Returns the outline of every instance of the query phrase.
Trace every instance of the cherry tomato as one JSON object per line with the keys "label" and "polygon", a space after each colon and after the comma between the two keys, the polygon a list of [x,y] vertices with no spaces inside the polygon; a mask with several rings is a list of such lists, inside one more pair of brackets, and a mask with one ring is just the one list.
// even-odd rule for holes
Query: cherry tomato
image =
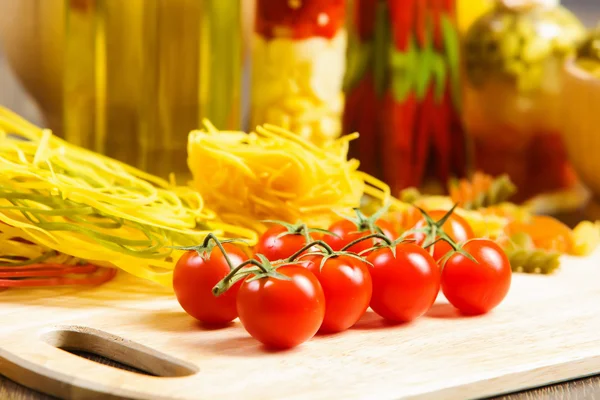
{"label": "cherry tomato", "polygon": [[[209,324],[221,324],[230,322],[237,317],[236,302],[236,294],[242,282],[236,283],[228,292],[217,298],[212,293],[212,288],[231,271],[222,252],[218,247],[214,247],[206,260],[195,251],[186,251],[177,262],[173,274],[173,287],[177,300],[183,309],[190,315],[200,321]],[[239,248],[229,242],[222,245],[234,267],[248,259],[247,255]]]}
{"label": "cherry tomato", "polygon": [[[334,251],[338,251],[351,242],[362,237],[369,236],[372,232],[367,229],[362,229],[349,220],[343,219],[335,222],[327,229],[338,236],[324,235],[323,239]],[[384,235],[393,240],[397,238],[397,235],[391,223],[385,220],[380,220],[375,223],[382,231]],[[374,246],[374,241],[369,239],[358,243],[346,250],[357,254]],[[376,239],[376,243],[381,240]]]}
{"label": "cherry tomato", "polygon": [[485,239],[474,239],[466,242],[462,248],[475,259],[477,263],[458,253],[453,254],[445,263],[442,270],[441,287],[443,293],[451,304],[465,314],[474,315],[486,313],[496,307],[506,296],[510,287],[512,276],[511,266],[505,252],[495,242]]}
{"label": "cherry tomato", "polygon": [[[287,231],[286,227],[279,225],[275,225],[271,227],[260,237],[254,252],[262,254],[270,261],[274,261],[286,259],[306,245],[306,237],[302,234],[290,233],[282,236],[278,236]],[[311,240],[313,239],[311,235]]]}
{"label": "cherry tomato", "polygon": [[317,277],[324,291],[326,305],[324,319],[319,331],[330,333],[341,332],[351,327],[362,317],[369,306],[372,293],[372,281],[366,262],[347,256],[339,256],[328,258],[321,269],[322,255],[302,257],[300,261],[306,261],[305,266]]}
{"label": "cherry tomato", "polygon": [[370,305],[374,312],[386,319],[399,322],[409,322],[425,314],[432,306],[439,292],[440,284],[440,270],[435,261],[425,249],[413,243],[401,243],[396,246],[396,253],[395,257],[390,248],[383,248],[375,250],[365,259],[373,265],[369,270],[372,278],[373,291]]}
{"label": "cherry tomato", "polygon": [[251,336],[269,347],[278,348],[289,348],[294,347],[312,338],[319,329],[323,321],[325,313],[325,299],[322,287],[314,274],[307,269],[299,265],[283,265],[277,269],[277,272],[291,278],[291,281],[269,276],[254,280],[248,279],[244,280],[238,292],[237,299],[237,309],[241,323]]}
{"label": "cherry tomato", "polygon": [[[475,237],[474,233],[471,227],[465,219],[454,212],[442,226],[443,231],[456,243],[461,243],[466,241]],[[449,252],[452,251],[452,247],[445,241],[439,241],[434,245],[433,258],[437,261],[439,260]],[[428,213],[431,218],[435,221],[439,220],[448,212],[441,210],[435,210]],[[426,239],[426,235],[423,233],[416,233],[409,236],[416,240],[415,243],[422,246]],[[417,223],[413,229],[425,228],[428,225],[423,217]]]}

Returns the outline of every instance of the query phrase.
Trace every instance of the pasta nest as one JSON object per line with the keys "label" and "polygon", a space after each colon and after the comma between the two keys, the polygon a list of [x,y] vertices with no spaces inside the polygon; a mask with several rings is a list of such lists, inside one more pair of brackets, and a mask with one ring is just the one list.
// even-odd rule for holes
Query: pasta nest
{"label": "pasta nest", "polygon": [[250,228],[260,233],[266,229],[263,219],[278,220],[291,223],[301,221],[312,227],[326,228],[338,214],[343,214],[356,207],[360,207],[364,193],[384,203],[401,203],[391,197],[389,187],[382,182],[358,170],[359,161],[347,158],[349,143],[359,135],[347,135],[339,138],[326,147],[319,147],[284,129],[271,125],[258,126],[255,132],[220,131],[205,120],[206,130],[191,131],[188,142],[188,164],[193,176],[193,187],[201,193],[208,207],[215,210],[224,221]]}

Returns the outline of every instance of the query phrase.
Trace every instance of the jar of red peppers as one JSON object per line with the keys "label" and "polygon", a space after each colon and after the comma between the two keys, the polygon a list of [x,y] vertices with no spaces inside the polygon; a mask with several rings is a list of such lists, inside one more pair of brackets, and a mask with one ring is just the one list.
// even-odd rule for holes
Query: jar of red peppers
{"label": "jar of red peppers", "polygon": [[498,2],[496,8],[478,19],[467,32],[464,43],[463,117],[466,129],[473,142],[476,168],[492,175],[507,173],[519,189],[517,200],[524,200],[543,193],[566,191],[576,186],[576,179],[568,160],[561,138],[561,107],[562,85],[560,72],[565,59],[574,50],[585,35],[585,29],[575,16],[554,1],[542,0],[504,0]]}
{"label": "jar of red peppers", "polygon": [[344,132],[359,131],[360,137],[353,145],[353,155],[360,159],[362,169],[385,180],[396,194],[402,189],[412,186],[431,191],[442,190],[451,176],[461,177],[465,174],[468,152],[460,118],[460,96],[459,33],[456,20],[456,0],[353,0],[352,14],[348,18],[351,27],[349,37],[348,65],[345,79],[346,103],[344,118]]}
{"label": "jar of red peppers", "polygon": [[251,129],[260,124],[269,123],[283,127],[318,145],[324,145],[341,134],[341,117],[344,101],[342,82],[344,74],[347,36],[344,26],[345,0],[257,0],[253,60],[251,110]]}

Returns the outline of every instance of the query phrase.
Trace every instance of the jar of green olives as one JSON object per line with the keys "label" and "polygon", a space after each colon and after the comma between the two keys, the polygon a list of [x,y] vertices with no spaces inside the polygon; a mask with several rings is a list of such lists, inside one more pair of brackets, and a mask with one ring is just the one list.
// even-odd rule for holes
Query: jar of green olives
{"label": "jar of green olives", "polygon": [[561,136],[561,95],[562,91],[561,70],[566,57],[573,53],[585,36],[585,29],[577,18],[554,0],[503,0],[497,2],[496,7],[473,23],[465,36],[463,46],[463,117],[465,126],[473,144],[475,168],[492,175],[507,173],[519,189],[519,200],[525,200],[539,194],[567,190],[576,184],[576,178],[568,162]]}
{"label": "jar of green olives", "polygon": [[579,67],[585,70],[594,76],[600,79],[600,23],[595,29],[591,31],[584,42],[582,43],[577,52],[576,58],[576,62]]}

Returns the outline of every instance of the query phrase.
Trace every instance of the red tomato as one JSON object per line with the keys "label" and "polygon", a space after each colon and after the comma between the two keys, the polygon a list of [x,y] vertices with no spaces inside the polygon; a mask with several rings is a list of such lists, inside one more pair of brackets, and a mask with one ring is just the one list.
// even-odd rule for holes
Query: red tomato
{"label": "red tomato", "polygon": [[345,8],[346,4],[344,0],[258,0],[256,11],[255,31],[266,39],[271,39],[275,37],[285,37],[297,40],[318,36],[330,39],[343,27],[345,15]]}
{"label": "red tomato", "polygon": [[323,256],[317,255],[302,258],[301,260],[306,262],[306,267],[317,277],[324,291],[326,305],[324,319],[319,331],[330,333],[341,332],[351,327],[362,317],[369,306],[372,293],[372,281],[367,264],[359,260],[346,256],[340,256],[328,258],[321,269],[320,267]]}
{"label": "red tomato", "polygon": [[[329,231],[339,236],[325,235],[324,234],[323,239],[334,251],[338,251],[351,242],[359,238],[373,234],[367,229],[365,230],[358,227],[350,220],[343,219],[335,222],[329,227]],[[397,235],[392,224],[384,220],[380,220],[375,223],[383,232],[385,236],[392,240],[396,239]],[[373,240],[365,240],[354,245],[347,249],[349,251],[357,254],[374,246]],[[378,243],[381,240],[375,239]]]}
{"label": "red tomato", "polygon": [[[236,294],[242,282],[237,282],[228,292],[216,298],[212,293],[213,286],[215,285],[231,271],[219,247],[214,247],[206,260],[195,251],[186,251],[176,264],[173,274],[173,286],[176,297],[182,308],[190,315],[198,320],[208,324],[221,324],[229,322],[237,317],[236,304]],[[230,243],[224,243],[223,246],[234,267],[249,259],[241,249]]]}
{"label": "red tomato", "polygon": [[[462,243],[475,237],[474,233],[471,227],[465,219],[454,212],[442,226],[443,231],[456,243]],[[445,241],[439,241],[434,246],[433,258],[437,261],[449,252],[452,251],[452,247]],[[435,221],[439,220],[448,212],[441,210],[435,210],[428,213],[431,218]],[[416,233],[408,236],[416,240],[416,244],[423,245],[427,236],[423,233]],[[414,227],[413,229],[423,228],[427,226],[425,219],[420,219]]]}
{"label": "red tomato", "polygon": [[269,261],[275,261],[285,259],[289,257],[307,244],[305,236],[301,234],[290,233],[280,237],[277,236],[287,231],[286,227],[279,225],[275,225],[271,227],[260,237],[255,249],[255,253],[263,254]]}
{"label": "red tomato", "polygon": [[390,248],[375,249],[366,259],[374,266],[369,269],[372,277],[373,291],[370,305],[374,312],[386,319],[399,322],[409,322],[425,314],[434,303],[440,288],[440,269],[429,253],[420,246],[410,243],[399,243],[396,248],[395,258]]}
{"label": "red tomato", "polygon": [[476,263],[459,253],[454,254],[445,262],[442,272],[441,285],[442,291],[450,303],[464,314],[471,315],[483,314],[496,307],[506,296],[510,287],[512,276],[511,266],[505,252],[495,242],[485,239],[474,239],[466,242],[462,248],[478,262]]}
{"label": "red tomato", "polygon": [[294,347],[312,338],[316,333],[322,324],[325,312],[325,300],[323,290],[317,278],[307,269],[299,265],[285,265],[277,268],[278,273],[288,276],[292,280],[285,280],[269,276],[255,280],[246,279],[239,289],[237,299],[237,309],[241,323],[251,336],[269,347],[278,348],[289,348]]}

